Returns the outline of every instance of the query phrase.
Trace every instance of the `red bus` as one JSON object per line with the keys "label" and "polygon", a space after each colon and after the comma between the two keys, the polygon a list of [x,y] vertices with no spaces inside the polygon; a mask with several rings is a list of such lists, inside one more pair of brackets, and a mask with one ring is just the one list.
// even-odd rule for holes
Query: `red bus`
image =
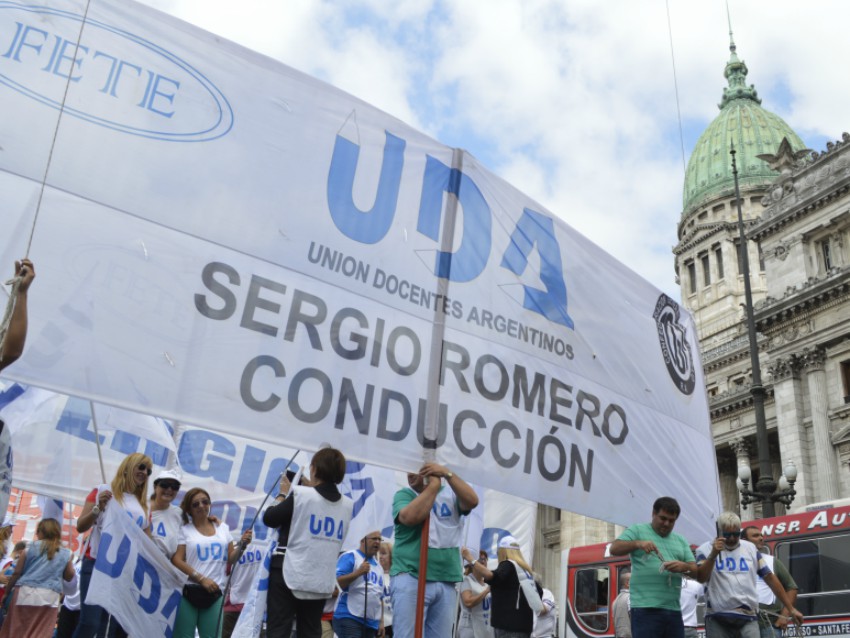
{"label": "red bus", "polygon": [[[850,506],[837,507],[827,504],[822,506],[812,506],[800,513],[743,523],[759,526],[773,554],[786,565],[799,588],[796,606],[807,618],[801,632],[791,627],[784,636],[830,636],[850,638]],[[628,558],[611,556],[609,550],[610,542],[563,550],[561,557],[561,566],[559,635],[563,638],[597,638],[614,636],[611,606],[618,593],[619,573],[630,566]],[[698,610],[700,622],[704,611],[702,603]],[[698,634],[705,636],[701,625]]]}

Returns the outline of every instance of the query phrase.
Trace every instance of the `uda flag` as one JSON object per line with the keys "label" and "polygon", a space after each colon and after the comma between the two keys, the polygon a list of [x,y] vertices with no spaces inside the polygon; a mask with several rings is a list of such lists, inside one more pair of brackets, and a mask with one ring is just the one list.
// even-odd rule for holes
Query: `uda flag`
{"label": "uda flag", "polygon": [[182,598],[182,589],[187,577],[178,571],[124,512],[120,507],[114,506],[106,509],[104,513],[105,518],[97,557],[85,603],[99,605],[108,611],[122,626],[131,630],[133,636],[161,636],[171,638],[178,607]]}

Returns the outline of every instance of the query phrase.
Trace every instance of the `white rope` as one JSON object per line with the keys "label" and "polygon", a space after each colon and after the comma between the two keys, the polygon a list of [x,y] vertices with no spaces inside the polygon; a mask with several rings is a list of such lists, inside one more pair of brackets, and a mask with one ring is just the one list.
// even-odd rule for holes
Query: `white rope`
{"label": "white rope", "polygon": [[[73,73],[74,67],[81,44],[82,34],[87,21],[91,0],[87,0],[77,39],[75,45],[73,60],[69,67],[64,90],[45,168],[40,187],[33,220],[28,239],[24,257],[28,258],[33,240],[47,179],[51,164],[60,125],[64,111]],[[2,321],[0,325],[0,362],[2,362],[5,349],[5,342],[17,299],[18,292],[23,276],[17,276],[5,283],[12,286]]]}

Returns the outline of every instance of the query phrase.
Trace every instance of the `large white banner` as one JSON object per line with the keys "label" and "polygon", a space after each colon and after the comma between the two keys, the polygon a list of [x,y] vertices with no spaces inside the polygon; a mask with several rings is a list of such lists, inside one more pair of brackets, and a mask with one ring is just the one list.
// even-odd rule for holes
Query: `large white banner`
{"label": "large white banner", "polygon": [[164,555],[122,509],[113,507],[106,510],[98,554],[85,602],[101,606],[116,618],[131,636],[158,636],[171,637],[178,607],[182,598],[182,589],[187,577],[177,570]]}
{"label": "large white banner", "polygon": [[0,3],[0,190],[5,196],[0,265],[24,254],[31,228],[38,279],[30,294],[30,336],[25,357],[9,371],[21,381],[268,444],[313,448],[335,441],[351,459],[412,471],[421,465],[424,449],[481,485],[622,524],[646,520],[655,496],[672,494],[684,507],[677,530],[703,538],[721,504],[694,322],[677,304],[463,152],[453,151],[355,98],[266,58],[128,0],[93,0],[86,5],[75,0]]}

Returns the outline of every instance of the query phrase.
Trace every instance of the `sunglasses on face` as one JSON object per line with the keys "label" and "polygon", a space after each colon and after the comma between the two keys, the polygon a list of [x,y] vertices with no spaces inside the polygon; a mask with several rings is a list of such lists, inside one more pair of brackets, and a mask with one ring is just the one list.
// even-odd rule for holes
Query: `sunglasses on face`
{"label": "sunglasses on face", "polygon": [[148,467],[147,463],[142,463],[137,466],[137,470],[145,471],[148,477],[152,474],[152,468]]}
{"label": "sunglasses on face", "polygon": [[741,535],[741,531],[723,531],[722,534],[724,538],[740,537]]}
{"label": "sunglasses on face", "polygon": [[157,485],[164,490],[168,489],[176,491],[179,490],[181,484],[174,480],[161,480]]}
{"label": "sunglasses on face", "polygon": [[201,500],[193,502],[191,505],[192,508],[197,508],[205,506],[209,506],[211,504],[210,500],[206,499]]}

